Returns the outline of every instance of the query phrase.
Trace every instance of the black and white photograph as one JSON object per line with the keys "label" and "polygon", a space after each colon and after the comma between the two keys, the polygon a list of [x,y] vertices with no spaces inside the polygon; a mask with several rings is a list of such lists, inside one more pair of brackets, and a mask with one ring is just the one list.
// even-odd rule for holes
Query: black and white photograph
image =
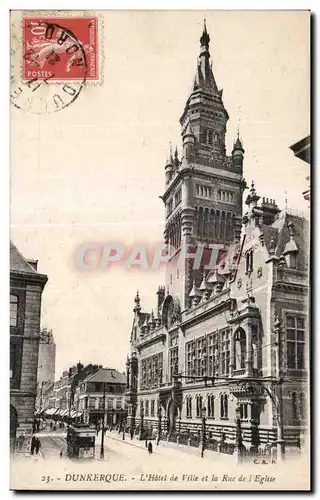
{"label": "black and white photograph", "polygon": [[11,490],[162,491],[310,491],[310,214],[311,210],[310,51],[311,13],[307,10],[78,10],[58,11],[12,10],[10,16],[10,486]]}

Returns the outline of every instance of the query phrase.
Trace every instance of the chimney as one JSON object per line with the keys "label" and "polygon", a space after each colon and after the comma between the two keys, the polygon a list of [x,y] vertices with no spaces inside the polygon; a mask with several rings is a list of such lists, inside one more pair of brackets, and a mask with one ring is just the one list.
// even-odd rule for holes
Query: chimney
{"label": "chimney", "polygon": [[262,202],[259,208],[262,212],[261,222],[265,225],[271,225],[275,220],[277,215],[280,211],[279,207],[276,204],[274,199],[268,198],[263,197]]}
{"label": "chimney", "polygon": [[164,301],[165,295],[165,287],[163,286],[159,286],[157,293],[158,298],[157,303],[157,307],[158,315],[160,310],[160,309]]}

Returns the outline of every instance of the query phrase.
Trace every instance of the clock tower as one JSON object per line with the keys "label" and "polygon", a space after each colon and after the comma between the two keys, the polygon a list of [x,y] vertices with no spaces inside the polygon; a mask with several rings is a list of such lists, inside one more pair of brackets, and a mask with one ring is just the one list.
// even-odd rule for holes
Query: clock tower
{"label": "clock tower", "polygon": [[209,49],[210,38],[205,23],[200,40],[200,51],[191,91],[180,119],[182,142],[182,154],[180,159],[176,148],[174,154],[171,148],[165,166],[165,191],[162,197],[165,205],[166,215],[164,238],[166,244],[170,245],[171,255],[166,272],[166,290],[170,295],[179,299],[182,311],[189,306],[189,294],[193,284],[199,287],[203,274],[203,269],[194,270],[179,257],[183,248],[195,248],[199,245],[209,248],[209,245],[218,244],[226,246],[239,241],[242,221],[242,197],[245,184],[243,177],[243,165],[244,149],[239,137],[235,141],[231,155],[227,155],[225,143],[226,127],[229,116],[224,106],[222,97],[223,91],[219,90],[213,73]]}

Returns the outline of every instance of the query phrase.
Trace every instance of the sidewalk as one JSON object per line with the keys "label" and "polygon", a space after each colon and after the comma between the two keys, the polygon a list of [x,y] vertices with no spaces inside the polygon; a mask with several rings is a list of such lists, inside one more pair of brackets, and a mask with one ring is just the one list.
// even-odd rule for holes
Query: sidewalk
{"label": "sidewalk", "polygon": [[[215,452],[210,450],[205,450],[203,459],[201,456],[199,447],[191,447],[183,445],[177,445],[176,443],[168,442],[165,440],[160,441],[159,445],[157,445],[155,440],[152,440],[153,452],[154,453],[169,457],[178,457],[183,459],[181,453],[192,457],[199,458],[199,460],[204,460],[224,462],[229,464],[235,461],[234,456]],[[147,451],[145,445],[145,440],[140,440],[135,437],[132,440],[128,434],[125,435],[125,440],[122,439],[122,433],[120,434],[116,431],[112,432],[108,431],[106,432],[104,443],[107,448],[109,438],[110,439],[121,442],[125,445],[137,447]],[[101,445],[101,431],[96,438],[95,445],[97,446]]]}

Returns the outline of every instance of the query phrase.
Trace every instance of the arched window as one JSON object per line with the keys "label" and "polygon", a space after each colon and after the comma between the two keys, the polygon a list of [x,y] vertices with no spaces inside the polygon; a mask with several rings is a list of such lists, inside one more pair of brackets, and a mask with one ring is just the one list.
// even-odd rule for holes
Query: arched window
{"label": "arched window", "polygon": [[201,417],[202,403],[202,396],[200,395],[199,394],[196,398],[196,417],[199,418]]}
{"label": "arched window", "polygon": [[226,239],[229,241],[233,240],[233,236],[232,225],[231,213],[229,211],[227,214],[227,218],[226,227],[227,225],[226,232]]}
{"label": "arched window", "polygon": [[207,207],[204,211],[204,232],[203,236],[204,238],[208,238],[209,234],[209,210]]}
{"label": "arched window", "polygon": [[214,229],[215,213],[213,209],[211,209],[210,214],[210,219],[209,232],[209,236],[210,238],[214,238],[215,236]]}
{"label": "arched window", "polygon": [[225,215],[226,215],[224,211],[221,212],[220,230],[220,237],[224,242],[226,238],[226,220]]}
{"label": "arched window", "polygon": [[215,399],[214,395],[209,395],[207,401],[207,412],[208,418],[214,418],[214,413],[215,415],[214,409],[214,405]]}
{"label": "arched window", "polygon": [[199,207],[198,212],[198,231],[197,231],[199,238],[202,238],[203,236],[203,208],[201,207]]}
{"label": "arched window", "polygon": [[235,333],[234,338],[234,349],[235,363],[236,370],[243,369],[245,368],[246,354],[246,335],[243,329],[242,328],[238,328]]}
{"label": "arched window", "polygon": [[221,394],[220,397],[220,415],[221,419],[227,419],[228,417],[228,396],[225,394]]}
{"label": "arched window", "polygon": [[189,395],[186,399],[186,417],[188,418],[192,418],[192,397],[190,396]]}
{"label": "arched window", "polygon": [[215,238],[218,239],[220,238],[220,211],[218,210],[216,211],[215,224]]}

